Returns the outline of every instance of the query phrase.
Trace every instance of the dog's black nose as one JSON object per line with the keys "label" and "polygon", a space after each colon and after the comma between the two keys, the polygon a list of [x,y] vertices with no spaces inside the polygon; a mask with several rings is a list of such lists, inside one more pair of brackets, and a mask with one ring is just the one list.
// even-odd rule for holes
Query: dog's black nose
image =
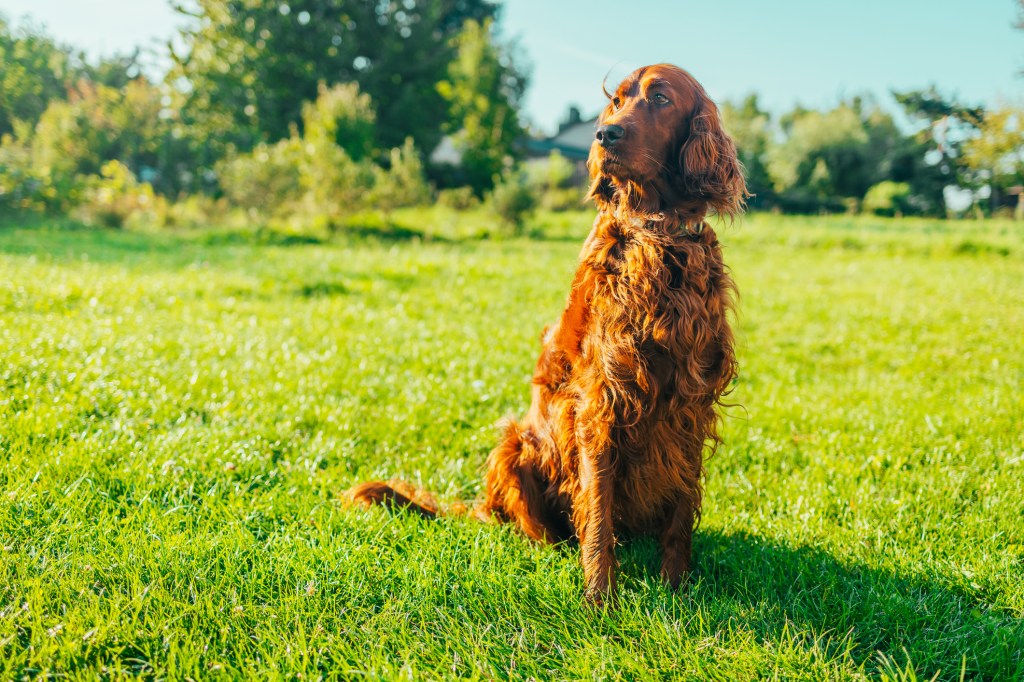
{"label": "dog's black nose", "polygon": [[596,139],[603,147],[611,147],[621,139],[625,132],[623,128],[617,125],[610,124],[598,127],[596,134]]}

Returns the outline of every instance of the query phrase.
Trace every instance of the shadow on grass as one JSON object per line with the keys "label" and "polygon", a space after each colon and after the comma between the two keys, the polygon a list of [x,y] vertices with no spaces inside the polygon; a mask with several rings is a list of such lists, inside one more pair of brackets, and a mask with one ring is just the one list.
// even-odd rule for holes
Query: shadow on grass
{"label": "shadow on grass", "polygon": [[0,254],[23,256],[37,255],[60,260],[90,260],[98,262],[118,262],[136,255],[155,254],[169,252],[192,241],[172,233],[144,234],[111,229],[93,228],[68,219],[52,219],[45,221],[38,217],[23,223],[15,223],[8,217],[0,221]]}
{"label": "shadow on grass", "polygon": [[420,229],[385,220],[354,223],[347,224],[337,229],[334,233],[342,237],[363,240],[374,240],[384,242],[408,242],[417,241],[443,243],[452,243],[459,240],[455,240]]}
{"label": "shadow on grass", "polygon": [[[835,655],[849,650],[853,660],[871,670],[877,667],[879,652],[898,663],[909,660],[917,671],[930,676],[939,673],[941,679],[957,679],[965,656],[967,679],[1007,680],[1024,678],[1024,621],[984,599],[983,595],[949,581],[902,576],[893,572],[844,563],[824,551],[809,547],[792,548],[744,533],[726,534],[714,531],[698,531],[695,540],[695,575],[687,597],[713,615],[720,630],[738,627],[751,631],[763,643],[775,642],[798,633],[807,633],[808,639],[828,639]],[[620,573],[625,584],[637,579],[649,585],[658,584],[659,549],[652,540],[627,542],[619,551]]]}

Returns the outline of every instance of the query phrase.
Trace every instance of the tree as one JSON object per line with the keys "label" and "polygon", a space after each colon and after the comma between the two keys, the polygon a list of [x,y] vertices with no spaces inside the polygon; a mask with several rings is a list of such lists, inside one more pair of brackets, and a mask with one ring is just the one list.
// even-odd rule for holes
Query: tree
{"label": "tree", "polygon": [[83,82],[73,91],[69,101],[54,101],[42,115],[35,129],[31,143],[34,165],[52,175],[97,175],[105,163],[112,160],[120,161],[136,176],[145,168],[155,169],[158,165],[161,148],[164,141],[161,96],[159,90],[141,78],[128,83],[124,90]]}
{"label": "tree", "polygon": [[513,145],[522,133],[517,111],[526,86],[526,77],[516,68],[513,59],[494,42],[491,22],[480,23],[471,20],[466,22],[462,32],[451,40],[458,53],[449,65],[447,78],[437,84],[437,89],[449,104],[449,121],[445,129],[453,136],[456,147],[462,154],[461,165],[469,184],[478,197],[491,188],[504,168],[506,160],[514,155]]}
{"label": "tree", "polygon": [[209,166],[231,146],[246,151],[261,141],[271,143],[289,136],[291,126],[301,126],[302,102],[315,100],[321,82],[328,87],[341,82],[358,82],[360,90],[382,105],[377,114],[375,145],[382,150],[402,146],[409,135],[420,149],[431,151],[438,141],[449,107],[434,85],[445,76],[456,48],[449,42],[462,28],[465,19],[481,21],[496,16],[497,6],[485,0],[439,0],[435,2],[340,0],[197,0],[195,13],[179,7],[179,11],[193,17],[194,23],[181,34],[187,51],[174,54],[175,64],[168,77],[180,96],[183,126],[194,134]]}
{"label": "tree", "polygon": [[260,143],[249,152],[233,153],[215,165],[221,189],[234,205],[246,209],[254,221],[282,221],[308,229],[339,228],[353,212],[369,209],[391,210],[397,207],[423,203],[429,199],[429,188],[424,180],[421,159],[410,137],[398,148],[393,148],[383,159],[387,168],[377,164],[378,158],[368,154],[373,136],[375,115],[372,101],[354,82],[321,88],[317,100],[303,104],[303,133],[294,127],[289,137],[272,144]]}
{"label": "tree", "polygon": [[73,70],[68,52],[43,34],[30,28],[24,28],[16,34],[4,17],[0,15],[0,109],[0,136],[13,133],[16,121],[22,121],[32,127],[52,100],[65,98],[66,84],[71,77]]}
{"label": "tree", "polygon": [[974,135],[984,115],[983,108],[966,106],[951,98],[943,97],[933,85],[926,90],[921,90],[891,93],[909,117],[919,123],[919,129],[913,137],[919,156],[916,171],[910,181],[912,195],[924,200],[937,207],[944,207],[943,191],[946,186],[974,187],[978,180],[962,158],[961,147],[965,141]]}
{"label": "tree", "polygon": [[772,204],[775,193],[767,165],[767,153],[772,141],[771,115],[760,108],[757,95],[752,93],[738,104],[724,102],[721,108],[723,124],[736,144],[739,157],[744,167],[748,190],[752,196],[748,203],[753,207],[763,208]]}
{"label": "tree", "polygon": [[997,208],[1002,194],[1011,186],[1024,183],[1024,109],[1008,104],[1004,104],[998,108],[985,112],[978,128],[979,135],[964,142],[962,148],[964,163],[979,176],[986,179],[991,189],[991,207]]}
{"label": "tree", "polygon": [[303,104],[301,116],[304,138],[317,146],[327,143],[334,144],[345,151],[352,160],[359,161],[371,154],[374,148],[374,139],[376,120],[376,112],[370,97],[360,91],[356,83],[347,83],[328,88],[321,83],[317,99]]}
{"label": "tree", "polygon": [[849,104],[843,104],[827,112],[809,111],[798,108],[783,119],[784,129],[788,129],[788,135],[780,144],[772,146],[767,153],[768,168],[784,206],[797,211],[832,210],[842,208],[842,199],[860,199],[871,184],[872,174],[867,152],[868,136],[864,124],[855,108]]}
{"label": "tree", "polygon": [[115,55],[90,64],[81,53],[57,43],[32,26],[22,26],[16,32],[0,14],[0,119],[0,136],[15,133],[15,122],[21,122],[30,128],[34,127],[51,102],[66,99],[71,88],[81,80],[120,89],[139,76],[138,51],[128,55]]}

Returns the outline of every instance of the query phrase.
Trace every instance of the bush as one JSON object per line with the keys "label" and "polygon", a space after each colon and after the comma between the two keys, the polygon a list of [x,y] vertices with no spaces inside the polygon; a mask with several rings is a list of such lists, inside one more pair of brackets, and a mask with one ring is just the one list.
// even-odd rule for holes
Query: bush
{"label": "bush", "polygon": [[539,197],[540,206],[546,210],[562,211],[575,209],[581,207],[583,196],[582,189],[575,184],[575,165],[556,150],[545,159],[536,160],[526,164],[526,171],[529,182]]}
{"label": "bush", "polygon": [[369,193],[374,186],[376,166],[369,160],[355,161],[329,138],[318,138],[314,141],[304,140],[301,145],[303,151],[298,168],[301,187],[303,191],[301,204],[293,207],[290,212],[293,218],[310,221],[320,228],[332,228],[340,224],[343,218],[366,206]]}
{"label": "bush", "polygon": [[386,212],[402,207],[422,205],[428,203],[432,193],[425,179],[423,166],[419,154],[414,145],[412,138],[407,138],[401,148],[392,149],[389,154],[389,169],[377,168],[374,180],[374,186],[369,198],[372,205]]}
{"label": "bush", "polygon": [[102,165],[100,177],[94,176],[87,179],[82,201],[74,215],[85,223],[110,228],[123,228],[131,217],[137,217],[151,224],[156,217],[167,213],[158,203],[164,199],[156,197],[152,188],[148,183],[139,183],[132,172],[121,162],[114,160]]}
{"label": "bush", "polygon": [[531,186],[525,173],[514,168],[505,171],[498,180],[493,190],[489,193],[487,201],[491,208],[507,226],[511,227],[515,234],[521,234],[526,219],[536,208],[538,201],[535,190]]}
{"label": "bush", "polygon": [[4,135],[0,143],[0,210],[41,210],[47,207],[47,189],[45,180],[33,167],[30,149],[10,135]]}
{"label": "bush", "polygon": [[900,215],[911,208],[910,200],[911,190],[909,184],[902,182],[884,181],[870,187],[862,201],[862,210],[879,215],[891,216]]}
{"label": "bush", "polygon": [[479,201],[474,193],[472,188],[467,186],[442,190],[438,192],[437,203],[441,206],[461,211],[475,208],[479,205]]}
{"label": "bush", "polygon": [[374,148],[373,142],[376,122],[376,115],[371,98],[367,95],[360,93],[358,83],[342,83],[328,88],[321,82],[316,101],[304,103],[302,107],[303,139],[319,148],[334,145],[344,150],[348,157],[356,161],[360,161],[372,155]]}
{"label": "bush", "polygon": [[272,145],[260,144],[252,152],[233,156],[218,163],[215,168],[223,194],[232,204],[245,210],[255,218],[269,219],[287,213],[303,195],[304,190],[301,177],[304,150],[301,141],[295,138],[289,138]]}
{"label": "bush", "polygon": [[216,199],[204,194],[194,194],[168,205],[162,222],[168,227],[175,228],[208,228],[211,224],[224,222],[230,211],[230,207],[226,199]]}
{"label": "bush", "polygon": [[103,206],[102,202],[121,171],[105,165],[115,160],[121,164],[135,183],[136,174],[159,184],[162,178],[161,163],[168,167],[184,160],[177,155],[182,143],[173,141],[160,89],[139,78],[115,88],[83,80],[69,90],[67,100],[52,99],[34,125],[15,122],[15,136],[6,136],[0,146],[0,206],[24,209],[70,212],[83,203],[81,214],[100,224],[124,224],[123,206]]}
{"label": "bush", "polygon": [[540,204],[543,209],[556,212],[579,209],[583,206],[584,194],[580,188],[567,188],[550,190],[544,193],[541,198]]}
{"label": "bush", "polygon": [[250,153],[237,155],[217,165],[221,188],[230,203],[245,209],[253,220],[286,224],[293,229],[329,230],[343,225],[346,218],[362,210],[378,208],[386,212],[398,207],[427,203],[431,193],[424,177],[422,161],[410,137],[401,148],[392,149],[387,156],[387,169],[375,163],[368,147],[373,131],[373,103],[352,84],[321,90],[317,101],[303,108],[304,128],[301,136],[293,132],[292,136],[273,145],[260,144]]}
{"label": "bush", "polygon": [[34,166],[49,176],[98,175],[107,161],[118,160],[136,174],[144,166],[156,169],[167,132],[166,122],[161,118],[161,92],[141,78],[131,82],[122,90],[83,81],[71,91],[69,101],[53,101],[43,114],[35,128],[31,143]]}

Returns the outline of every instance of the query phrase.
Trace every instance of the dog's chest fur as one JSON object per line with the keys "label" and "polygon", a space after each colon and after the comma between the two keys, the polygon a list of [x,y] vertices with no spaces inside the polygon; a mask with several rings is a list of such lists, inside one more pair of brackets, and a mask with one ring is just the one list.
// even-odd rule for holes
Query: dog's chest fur
{"label": "dog's chest fur", "polygon": [[727,284],[717,273],[721,262],[714,233],[660,230],[660,226],[625,225],[612,221],[596,227],[585,255],[596,275],[581,346],[583,361],[580,366],[592,375],[581,378],[581,385],[592,386],[593,372],[599,372],[603,394],[585,398],[603,401],[613,424],[611,435],[616,485],[615,517],[624,531],[642,528],[671,509],[674,498],[700,478],[705,427],[710,410],[691,410],[695,396],[709,407],[717,396],[714,386],[702,385],[703,373],[711,370],[722,353],[713,332],[723,324],[724,308],[716,306]]}

